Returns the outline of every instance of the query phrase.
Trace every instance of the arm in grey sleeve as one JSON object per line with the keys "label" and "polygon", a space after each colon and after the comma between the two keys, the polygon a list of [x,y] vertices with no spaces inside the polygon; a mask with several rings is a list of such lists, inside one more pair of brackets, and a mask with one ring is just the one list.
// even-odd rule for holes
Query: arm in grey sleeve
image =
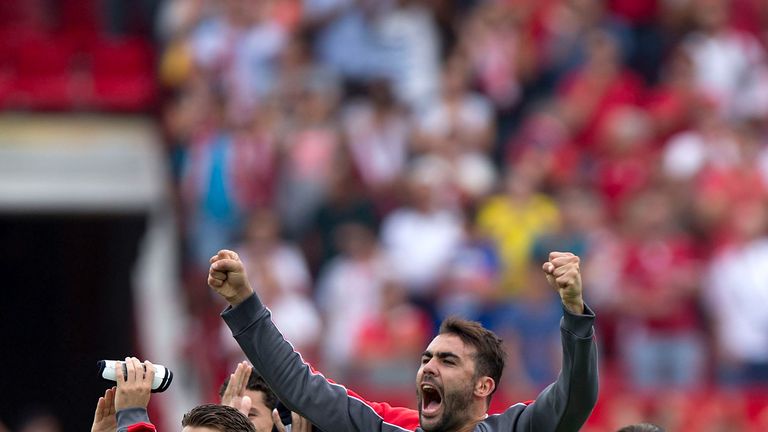
{"label": "arm in grey sleeve", "polygon": [[133,408],[129,408],[117,411],[116,413],[117,423],[117,432],[126,432],[131,425],[142,424],[144,427],[136,429],[138,431],[155,431],[154,427],[150,422],[146,408],[138,407]]}
{"label": "arm in grey sleeve", "polygon": [[321,430],[338,432],[355,431],[373,432],[378,431],[400,431],[405,430],[385,423],[368,405],[357,399],[348,396],[345,388],[328,382],[322,375],[312,372],[281,334],[272,322],[270,312],[265,308],[256,295],[253,295],[239,305],[227,308],[221,315],[229,327],[238,343],[254,367],[255,372],[261,375],[276,395],[289,409],[302,415]]}
{"label": "arm in grey sleeve", "polygon": [[598,376],[597,353],[594,337],[593,321],[595,317],[593,311],[585,305],[584,315],[575,315],[564,308],[564,315],[561,321],[561,337],[563,352],[563,363],[561,372],[556,382],[547,387],[521,414],[516,430],[544,432],[562,432],[579,431],[590,415],[596,403],[598,394]]}

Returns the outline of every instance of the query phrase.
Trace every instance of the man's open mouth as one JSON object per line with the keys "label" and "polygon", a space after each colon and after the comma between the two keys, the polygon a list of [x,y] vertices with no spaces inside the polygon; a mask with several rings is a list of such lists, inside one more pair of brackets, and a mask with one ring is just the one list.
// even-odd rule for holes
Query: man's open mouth
{"label": "man's open mouth", "polygon": [[436,415],[442,405],[442,399],[443,399],[441,391],[434,385],[425,383],[421,385],[422,401],[422,405],[421,409],[422,415],[429,417]]}

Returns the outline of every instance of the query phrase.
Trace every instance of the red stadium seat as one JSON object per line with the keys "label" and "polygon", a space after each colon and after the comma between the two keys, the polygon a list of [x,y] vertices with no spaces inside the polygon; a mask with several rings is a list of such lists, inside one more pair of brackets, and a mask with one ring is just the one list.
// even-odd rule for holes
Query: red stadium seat
{"label": "red stadium seat", "polygon": [[14,107],[32,109],[66,109],[72,105],[72,78],[75,65],[75,47],[71,40],[64,38],[39,37],[21,39],[15,50],[14,63],[15,75],[9,97],[9,101]]}
{"label": "red stadium seat", "polygon": [[101,40],[90,48],[91,71],[93,83],[94,99],[93,103],[101,108],[116,110],[139,110],[149,108],[154,101],[156,96],[152,51],[149,45],[143,40],[126,38]]}
{"label": "red stadium seat", "polygon": [[61,26],[61,30],[68,33],[75,32],[87,32],[95,35],[99,33],[101,25],[102,12],[100,6],[102,2],[94,0],[60,0],[58,5],[59,19]]}
{"label": "red stadium seat", "polygon": [[[17,26],[9,24],[1,24],[5,22],[0,18],[0,24],[2,27],[0,30],[0,110],[9,107],[14,90],[17,65],[17,55],[20,42],[24,38],[26,33],[24,27],[18,28]],[[2,0],[0,0],[0,17],[6,12],[2,5]]]}

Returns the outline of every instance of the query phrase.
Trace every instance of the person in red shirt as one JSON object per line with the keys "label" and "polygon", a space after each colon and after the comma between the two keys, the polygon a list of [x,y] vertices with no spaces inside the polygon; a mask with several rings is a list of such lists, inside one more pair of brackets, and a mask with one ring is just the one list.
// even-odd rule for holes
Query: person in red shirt
{"label": "person in red shirt", "polygon": [[594,152],[601,129],[615,107],[636,106],[640,103],[644,90],[642,80],[635,74],[621,65],[621,53],[618,41],[610,33],[596,30],[590,33],[586,61],[582,67],[564,78],[558,91],[565,117],[572,131],[574,144],[577,148],[590,152]]}
{"label": "person in red shirt", "polygon": [[697,311],[697,299],[700,285],[699,252],[690,235],[678,226],[674,199],[662,189],[646,190],[627,202],[622,235],[623,243],[615,260],[620,272],[617,286],[621,288],[618,310],[620,314],[619,330],[621,337],[623,358],[633,385],[642,390],[667,389],[688,389],[700,384],[705,370],[704,348]]}

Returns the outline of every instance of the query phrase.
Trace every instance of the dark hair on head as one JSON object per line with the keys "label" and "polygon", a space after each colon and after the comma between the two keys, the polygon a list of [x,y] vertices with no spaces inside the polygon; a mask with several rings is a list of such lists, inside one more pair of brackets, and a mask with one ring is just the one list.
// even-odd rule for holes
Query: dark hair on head
{"label": "dark hair on head", "polygon": [[476,350],[475,361],[475,377],[488,376],[494,380],[495,388],[488,398],[488,404],[492,396],[498,388],[505,364],[506,354],[502,345],[502,340],[490,330],[486,329],[479,323],[452,316],[444,320],[441,325],[439,330],[439,334],[452,334],[457,336],[466,344],[473,346]]}
{"label": "dark hair on head", "polygon": [[213,404],[206,404],[195,407],[183,416],[182,421],[182,427],[205,427],[217,430],[221,432],[256,432],[255,428],[248,418],[236,409],[228,406]]}
{"label": "dark hair on head", "polygon": [[[245,388],[252,391],[261,392],[263,395],[264,405],[271,411],[276,408],[277,398],[271,389],[260,375],[259,375],[252,370]],[[229,375],[222,384],[219,390],[219,396],[223,397],[225,391],[230,379]]]}
{"label": "dark hair on head", "polygon": [[640,423],[626,426],[621,428],[616,432],[665,432],[662,428],[653,424],[647,423]]}

